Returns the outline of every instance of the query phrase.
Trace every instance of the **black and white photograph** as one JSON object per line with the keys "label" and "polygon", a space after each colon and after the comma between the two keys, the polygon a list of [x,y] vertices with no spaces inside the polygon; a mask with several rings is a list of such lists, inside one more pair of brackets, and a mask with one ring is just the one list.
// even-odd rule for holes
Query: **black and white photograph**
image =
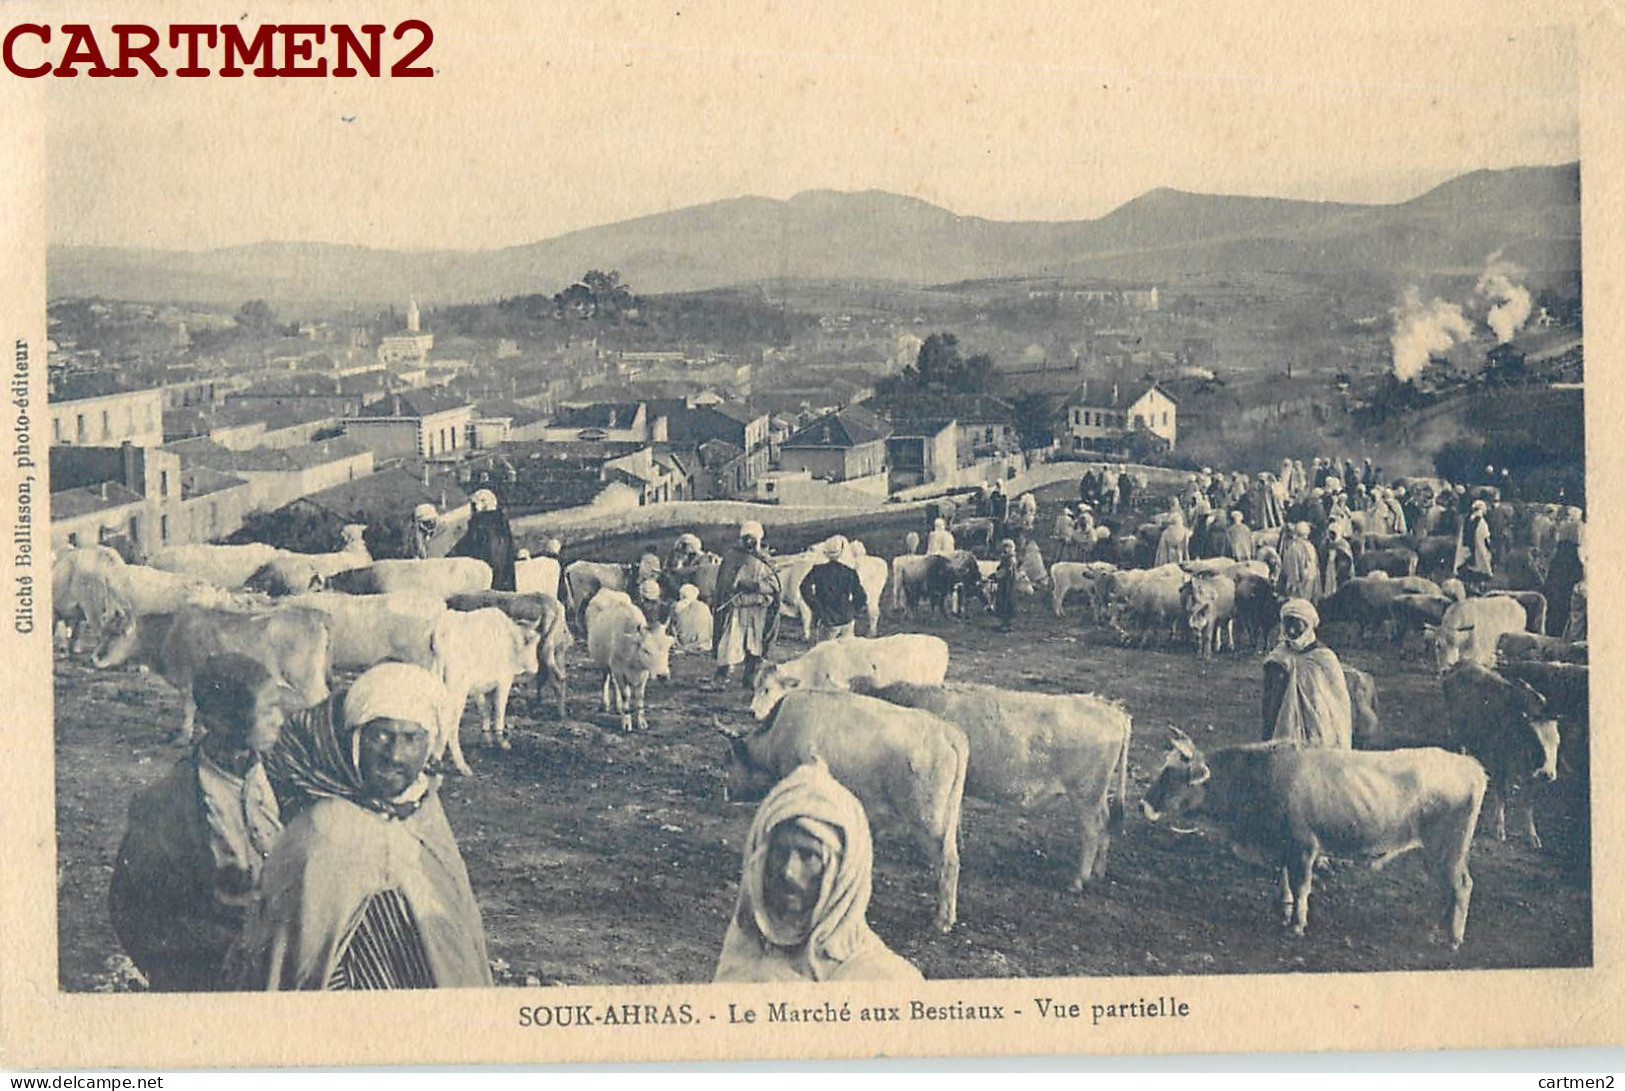
{"label": "black and white photograph", "polygon": [[[296,9],[210,11],[203,37],[151,5],[158,45],[132,61],[111,17],[8,36],[7,65],[34,66],[45,119],[45,339],[32,347],[34,413],[36,647],[54,686],[51,733],[55,989],[139,1009],[153,994],[509,989],[540,1026],[580,987],[886,983],[901,998],[947,981],[1137,979],[1133,989],[1093,990],[1093,1019],[1177,1019],[1182,983],[1211,978],[1471,974],[1514,990],[1520,973],[1596,964],[1587,579],[1591,564],[1582,218],[1582,42],[1576,24],[1532,10],[1492,25],[1200,17],[1180,32],[1144,13],[895,10],[504,6],[323,9],[312,56],[352,76],[293,80]],[[643,1003],[640,1020],[680,1028],[739,1017],[685,999]],[[971,987],[931,1018],[990,1033]],[[140,79],[59,79],[120,61]]]}

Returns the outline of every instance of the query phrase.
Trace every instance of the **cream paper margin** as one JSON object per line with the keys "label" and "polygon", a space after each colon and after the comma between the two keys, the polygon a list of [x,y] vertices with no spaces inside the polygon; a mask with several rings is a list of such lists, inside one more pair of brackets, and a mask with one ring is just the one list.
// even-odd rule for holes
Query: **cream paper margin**
{"label": "cream paper margin", "polygon": [[[1625,191],[1620,175],[1625,94],[1625,5],[1616,0],[1570,5],[1460,2],[1368,5],[1329,19],[1310,4],[1294,9],[1248,1],[1225,5],[1224,16],[1270,37],[1273,25],[1310,25],[1327,34],[1451,30],[1509,35],[1532,23],[1576,26],[1580,63],[1585,295],[1590,383],[1587,393],[1593,663],[1594,969],[1369,974],[937,981],[915,986],[679,986],[506,990],[406,995],[193,996],[69,995],[56,990],[54,814],[48,568],[35,568],[37,632],[26,640],[10,631],[12,572],[7,548],[7,624],[0,634],[0,690],[10,707],[0,778],[0,1064],[34,1067],[166,1067],[830,1058],[900,1056],[1496,1048],[1614,1044],[1625,1041],[1624,803],[1613,789],[1625,772],[1625,741],[1610,726],[1625,700],[1625,683],[1606,666],[1622,663],[1621,626],[1601,622],[1621,609],[1620,421],[1625,419],[1625,380],[1614,376],[1625,338]],[[44,398],[45,82],[4,77],[0,85],[0,345],[26,337],[33,351],[32,397]],[[935,1005],[968,1000],[1029,1012],[1019,1023],[927,1022],[730,1026],[729,1003],[765,1010],[766,1002],[905,1005],[914,998]],[[518,1011],[531,1004],[682,1004],[692,1003],[701,1023],[692,1028],[522,1029]],[[749,6],[753,18],[863,20],[897,32],[897,63],[907,64],[909,25],[988,12],[968,3],[909,3],[884,7]],[[395,10],[360,4],[253,8],[254,22],[428,19],[442,42],[468,30],[487,9],[425,3]],[[226,21],[238,12],[146,4],[140,16],[129,9],[3,5],[4,23]],[[1040,1021],[1030,1015],[1036,995],[1089,1005],[1166,995],[1191,1004],[1189,1018],[1124,1020],[1092,1028],[1088,1020]],[[1150,64],[1176,64],[1191,33],[1183,16],[1207,11],[1190,3],[1136,8]],[[1004,13],[1036,35],[1063,37],[1073,27],[1064,7],[1038,11],[1017,4]],[[616,6],[600,37],[613,37],[614,24],[666,16],[665,6]],[[1019,34],[999,37],[1000,64],[1022,63]],[[0,460],[0,496],[13,496],[18,472],[10,457]],[[695,13],[746,10],[746,4],[695,4]],[[198,80],[191,92],[209,96],[215,82]],[[48,434],[36,423],[34,443],[41,454]],[[920,109],[954,109],[952,95]],[[48,533],[37,531],[35,549],[48,550]],[[1438,71],[1448,72],[1451,55],[1441,50]]]}

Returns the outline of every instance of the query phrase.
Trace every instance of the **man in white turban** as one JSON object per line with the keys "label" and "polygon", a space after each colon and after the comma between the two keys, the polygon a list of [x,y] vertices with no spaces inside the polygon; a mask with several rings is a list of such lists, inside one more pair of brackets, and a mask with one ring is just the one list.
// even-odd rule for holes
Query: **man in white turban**
{"label": "man in white turban", "polygon": [[267,759],[272,778],[303,803],[265,865],[260,898],[229,961],[239,988],[271,990],[327,990],[490,986],[492,982],[483,928],[466,870],[438,796],[438,778],[427,771],[430,757],[453,729],[444,689],[429,672],[409,664],[383,663],[362,674],[342,700],[342,724],[336,725],[331,702],[291,717],[278,750]]}
{"label": "man in white turban", "polygon": [[713,616],[709,606],[699,598],[699,589],[694,584],[683,584],[680,589],[677,602],[672,606],[670,616],[672,634],[677,640],[678,650],[686,652],[708,652],[712,648],[714,631]]}
{"label": "man in white turban", "polygon": [[865,813],[859,800],[832,777],[824,763],[818,759],[793,770],[764,797],[746,838],[739,894],[713,980],[720,982],[923,980],[916,967],[887,948],[865,918],[872,887],[872,841]]}
{"label": "man in white turban", "polygon": [[1289,599],[1281,608],[1282,641],[1264,661],[1262,715],[1264,741],[1285,740],[1299,747],[1352,748],[1352,707],[1343,670],[1336,654],[1318,642],[1315,631],[1320,619],[1314,606],[1303,598]]}
{"label": "man in white turban", "polygon": [[746,521],[741,527],[737,545],[729,550],[719,571],[716,592],[721,627],[717,637],[715,681],[725,683],[736,665],[744,664],[743,684],[746,689],[754,688],[756,672],[769,653],[775,636],[782,590],[779,579],[763,547],[763,528],[756,521]]}
{"label": "man in white turban", "polygon": [[1278,578],[1278,590],[1283,598],[1297,598],[1311,600],[1319,595],[1319,565],[1315,548],[1310,539],[1311,528],[1307,522],[1299,522],[1291,527],[1289,533],[1284,535],[1280,550],[1280,568]]}

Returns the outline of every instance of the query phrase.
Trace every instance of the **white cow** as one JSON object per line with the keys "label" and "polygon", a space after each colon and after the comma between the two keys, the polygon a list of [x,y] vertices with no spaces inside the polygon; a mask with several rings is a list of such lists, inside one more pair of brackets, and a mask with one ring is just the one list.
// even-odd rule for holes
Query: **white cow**
{"label": "white cow", "polygon": [[[435,671],[447,689],[448,703],[446,743],[457,771],[472,776],[460,746],[460,723],[469,695],[474,696],[480,715],[483,745],[496,745],[505,750],[510,748],[506,732],[506,706],[515,678],[538,673],[538,629],[517,623],[499,608],[489,607],[469,612],[448,610],[437,619],[430,639]],[[494,734],[492,711],[487,702],[488,695],[494,707]]]}
{"label": "white cow", "polygon": [[352,594],[381,594],[402,591],[422,591],[438,595],[443,600],[457,594],[491,590],[493,575],[489,563],[475,558],[455,557],[422,559],[388,559],[338,574],[329,581],[329,588]]}
{"label": "white cow", "polygon": [[558,559],[551,557],[543,556],[523,559],[516,562],[515,569],[516,591],[521,593],[540,592],[557,598],[561,574]]}
{"label": "white cow", "polygon": [[83,651],[81,643],[88,625],[99,626],[111,610],[111,588],[126,564],[122,557],[110,547],[96,545],[67,550],[54,560],[52,574],[52,603],[54,620],[68,628],[68,649],[75,653]]}
{"label": "white cow", "polygon": [[227,652],[245,655],[262,663],[274,679],[305,708],[324,700],[329,696],[330,644],[325,616],[315,611],[283,605],[253,612],[188,605],[173,613],[130,614],[117,609],[108,619],[93,661],[99,669],[139,662],[150,666],[183,695],[183,714],[179,737],[188,742],[192,739],[196,709],[192,689],[193,679],[210,656]]}
{"label": "white cow", "polygon": [[1428,627],[1428,635],[1433,647],[1437,671],[1442,675],[1460,660],[1467,660],[1487,669],[1495,667],[1497,646],[1502,635],[1523,632],[1528,621],[1524,606],[1515,599],[1504,596],[1487,596],[1456,601],[1447,607],[1438,627]]}
{"label": "white cow", "polygon": [[422,592],[399,592],[381,595],[353,596],[331,591],[289,596],[281,602],[317,610],[327,618],[331,637],[332,664],[335,668],[363,670],[383,661],[400,661],[431,669],[433,663],[432,635],[437,622],[448,610],[441,598]]}
{"label": "white cow", "polygon": [[1082,590],[1088,598],[1096,581],[1106,574],[1115,570],[1115,566],[1105,562],[1061,562],[1050,565],[1050,576],[1052,607],[1056,617],[1063,617],[1063,605],[1068,594],[1075,590]]}
{"label": "white cow", "polygon": [[224,589],[238,589],[257,571],[277,558],[283,551],[266,544],[222,545],[195,543],[162,548],[149,559],[148,566],[154,569],[194,578]]}
{"label": "white cow", "polygon": [[364,539],[366,528],[365,524],[347,524],[341,530],[342,545],[339,551],[313,554],[295,553],[291,555],[309,563],[324,582],[339,573],[371,564],[373,559]]}
{"label": "white cow", "polygon": [[759,670],[750,710],[758,721],[765,718],[785,694],[800,688],[848,690],[854,678],[865,677],[878,687],[900,681],[932,686],[944,682],[949,656],[948,644],[939,637],[920,634],[898,634],[882,638],[858,638],[820,643],[796,659]]}
{"label": "white cow", "polygon": [[664,625],[650,628],[644,615],[624,592],[605,589],[595,594],[587,609],[586,618],[588,653],[594,664],[605,671],[603,694],[605,710],[619,712],[623,731],[647,730],[644,696],[650,676],[662,681],[670,677],[670,652],[675,640]]}

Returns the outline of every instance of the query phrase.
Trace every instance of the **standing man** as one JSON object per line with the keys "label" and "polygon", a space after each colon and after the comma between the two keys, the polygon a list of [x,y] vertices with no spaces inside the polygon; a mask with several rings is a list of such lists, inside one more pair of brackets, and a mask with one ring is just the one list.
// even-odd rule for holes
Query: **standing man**
{"label": "standing man", "polygon": [[408,552],[409,557],[413,559],[425,559],[432,556],[431,547],[439,528],[439,516],[434,504],[425,502],[417,505],[412,514]]}
{"label": "standing man", "polygon": [[867,610],[867,597],[855,570],[840,560],[847,547],[845,538],[836,534],[825,545],[826,560],[810,569],[798,588],[802,598],[812,612],[815,624],[815,641],[820,643],[826,640],[848,638],[854,635],[855,619]]}
{"label": "standing man", "polygon": [[1009,516],[1009,498],[1004,492],[1002,480],[994,483],[988,501],[988,512],[994,523],[994,537],[999,538],[1005,534],[1005,525]]}
{"label": "standing man", "polygon": [[1245,524],[1243,512],[1237,509],[1229,512],[1229,524],[1225,532],[1225,554],[1237,561],[1248,561],[1253,559],[1255,553],[1253,531]]}
{"label": "standing man", "polygon": [[762,547],[763,530],[759,522],[751,521],[741,525],[738,543],[725,557],[719,573],[716,593],[722,618],[717,640],[716,682],[727,682],[733,667],[743,663],[745,667],[742,683],[747,690],[754,687],[757,670],[769,652],[776,632],[782,590],[778,577]]}
{"label": "standing man", "polygon": [[1278,590],[1283,598],[1311,600],[1318,594],[1319,567],[1314,546],[1310,540],[1311,528],[1307,522],[1299,522],[1290,528],[1289,534],[1282,543]]}
{"label": "standing man", "polygon": [[125,950],[156,992],[225,990],[224,963],[260,885],[262,870],[282,831],[281,812],[261,759],[277,743],[283,719],[278,687],[262,663],[244,656],[224,653],[207,659],[192,686],[199,723],[207,729],[197,746],[158,781],[137,793],[130,804],[128,827],[116,859],[109,898],[111,922]]}
{"label": "standing man", "polygon": [[472,512],[465,533],[451,551],[449,556],[473,558],[484,561],[490,566],[493,576],[492,591],[516,591],[517,550],[507,516],[500,508],[496,495],[490,489],[479,489],[471,497]]}
{"label": "standing man", "polygon": [[995,585],[995,611],[999,619],[999,627],[1002,632],[1011,632],[1016,609],[1016,588],[1019,569],[1015,542],[1008,538],[1001,540],[1001,553],[998,567],[993,578]]}
{"label": "standing man", "polygon": [[1462,533],[1461,544],[1458,549],[1459,565],[1457,574],[1467,586],[1482,590],[1493,577],[1492,557],[1490,547],[1491,535],[1487,517],[1487,504],[1480,499],[1472,502]]}
{"label": "standing man", "polygon": [[1298,747],[1352,749],[1352,707],[1343,670],[1336,654],[1316,640],[1315,629],[1320,621],[1314,606],[1302,598],[1292,598],[1281,607],[1282,641],[1263,663],[1262,739],[1266,741],[1285,740]]}

